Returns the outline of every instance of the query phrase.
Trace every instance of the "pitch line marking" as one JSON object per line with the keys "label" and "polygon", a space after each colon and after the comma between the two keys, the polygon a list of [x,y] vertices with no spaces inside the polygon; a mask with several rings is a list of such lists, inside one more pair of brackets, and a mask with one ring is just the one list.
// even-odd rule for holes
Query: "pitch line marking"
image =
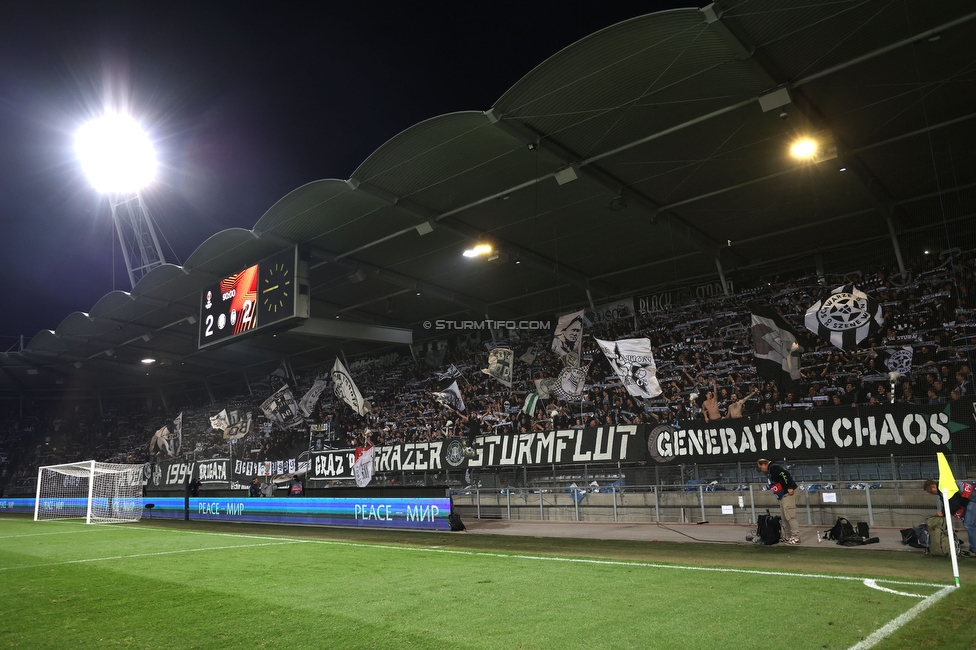
{"label": "pitch line marking", "polygon": [[944,587],[934,594],[926,598],[907,611],[874,632],[859,643],[853,646],[848,650],[867,650],[886,638],[957,588],[953,585]]}
{"label": "pitch line marking", "polygon": [[291,540],[256,544],[247,544],[191,549],[182,549],[149,553],[131,554],[94,558],[79,559],[28,565],[5,567],[0,567],[0,572],[18,570],[88,563],[160,556],[188,553],[259,547],[306,543],[308,540]]}
{"label": "pitch line marking", "polygon": [[865,579],[863,582],[867,587],[888,593],[910,597],[922,598],[926,598],[926,596],[919,594],[897,591],[898,590],[889,589],[879,585],[875,579]]}
{"label": "pitch line marking", "polygon": [[[301,539],[307,543],[414,552],[426,552],[477,557],[503,558],[599,565],[644,567],[651,568],[773,576],[801,578],[825,579],[865,582],[863,577],[753,570],[721,567],[706,567],[617,560],[607,560],[499,553],[450,549],[431,546],[402,546],[301,538],[292,538],[268,536],[257,538],[275,540]],[[884,583],[911,586],[919,586],[941,588],[944,584],[909,581],[902,581],[876,578]],[[177,533],[239,537],[248,537],[248,535],[231,533],[214,533],[206,531],[187,531],[159,529]]]}

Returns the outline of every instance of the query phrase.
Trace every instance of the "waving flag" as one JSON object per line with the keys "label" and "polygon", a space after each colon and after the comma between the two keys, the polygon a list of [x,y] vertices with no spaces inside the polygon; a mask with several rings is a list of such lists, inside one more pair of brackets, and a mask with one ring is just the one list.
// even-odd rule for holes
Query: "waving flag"
{"label": "waving flag", "polygon": [[318,377],[314,382],[312,386],[309,390],[302,398],[299,404],[299,408],[302,414],[306,417],[310,417],[322,394],[328,385],[327,379],[323,377]]}
{"label": "waving flag", "polygon": [[172,452],[174,456],[179,455],[182,449],[183,412],[181,411],[177,417],[173,421],[173,428],[171,434],[171,442]]}
{"label": "waving flag", "polygon": [[431,392],[432,394],[439,403],[458,412],[462,412],[466,409],[456,381],[453,381],[452,383],[440,391]]}
{"label": "waving flag", "polygon": [[357,487],[364,488],[370,483],[373,476],[374,454],[375,447],[371,446],[367,448],[357,447],[355,451],[355,458],[353,466],[353,472]]}
{"label": "waving flag", "polygon": [[753,304],[751,308],[753,351],[758,372],[761,377],[772,380],[784,385],[800,379],[800,355],[804,349],[800,343],[800,336],[790,324],[774,309]]}
{"label": "waving flag", "polygon": [[332,369],[331,374],[334,384],[334,393],[336,397],[341,399],[362,416],[366,415],[370,410],[370,405],[363,398],[359,390],[351,376],[338,358],[337,358]]}
{"label": "waving flag", "polygon": [[834,346],[843,350],[853,350],[862,341],[870,336],[872,331],[883,324],[883,314],[881,305],[851,283],[833,290],[830,296],[816,303],[807,310],[804,321],[806,328]]}
{"label": "waving flag", "polygon": [[527,395],[522,408],[522,412],[531,417],[533,417],[538,402],[539,394],[540,393],[532,391]]}
{"label": "waving flag", "polygon": [[[564,364],[568,366],[579,366],[581,357],[584,320],[585,320],[584,310],[559,316],[554,332],[554,337],[552,343],[552,349],[559,357],[564,359]],[[571,355],[569,364],[565,360],[566,356]]]}
{"label": "waving flag", "polygon": [[165,425],[155,432],[149,444],[149,452],[152,453],[155,448],[166,453],[167,456],[172,456],[169,437],[170,433],[168,426]]}
{"label": "waving flag", "polygon": [[210,417],[210,421],[212,428],[222,431],[228,428],[229,424],[229,417],[226,409],[224,409],[216,415]]}
{"label": "waving flag", "polygon": [[899,348],[885,348],[882,352],[881,359],[884,370],[888,372],[895,372],[902,376],[911,376],[914,354],[914,350],[912,346],[907,345]]}
{"label": "waving flag", "polygon": [[514,354],[512,350],[507,348],[495,348],[489,351],[488,358],[488,369],[482,369],[483,373],[495,378],[507,387],[511,388],[512,384]]}
{"label": "waving flag", "polygon": [[599,346],[605,355],[627,391],[631,396],[645,398],[653,398],[663,393],[656,375],[656,365],[654,361],[650,341],[647,337],[638,339],[624,339],[616,341],[607,341],[596,339]]}
{"label": "waving flag", "polygon": [[269,421],[280,423],[285,429],[295,427],[302,421],[298,405],[290,388],[286,384],[282,386],[259,406],[265,414]]}
{"label": "waving flag", "polygon": [[452,363],[445,372],[435,372],[435,376],[438,380],[442,380],[462,378],[462,374],[460,370]]}

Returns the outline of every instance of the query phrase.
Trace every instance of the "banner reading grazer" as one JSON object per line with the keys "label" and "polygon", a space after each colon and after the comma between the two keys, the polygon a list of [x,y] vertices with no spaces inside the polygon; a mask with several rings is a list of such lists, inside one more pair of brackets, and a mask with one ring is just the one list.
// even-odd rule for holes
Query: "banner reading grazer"
{"label": "banner reading grazer", "polygon": [[721,420],[707,423],[703,420],[687,421],[681,430],[665,425],[653,428],[647,436],[647,454],[659,463],[678,462],[712,463],[751,460],[764,456],[797,460],[834,457],[853,458],[889,455],[900,456],[933,454],[941,450],[969,454],[976,452],[974,409],[974,399],[964,399],[945,406],[882,405],[783,411],[773,415]]}
{"label": "banner reading grazer", "polygon": [[[464,457],[465,442],[459,438],[375,447],[373,466],[375,473],[402,472],[437,472],[475,467],[536,466],[654,462],[704,463],[753,462],[761,456],[797,460],[831,458],[860,458],[892,455],[898,457],[933,454],[939,451],[966,454],[976,453],[976,400],[968,397],[945,406],[886,405],[787,410],[775,414],[714,421],[685,421],[681,430],[670,426],[630,425],[541,432],[479,436],[474,444],[475,458]],[[226,458],[201,461],[154,464],[147,486],[150,490],[181,489],[188,475],[204,482],[236,480],[243,489],[254,475],[262,475],[264,465],[271,465],[271,475],[294,471],[296,459],[259,462],[235,459],[232,473]],[[308,479],[353,479],[354,449],[312,452]]]}

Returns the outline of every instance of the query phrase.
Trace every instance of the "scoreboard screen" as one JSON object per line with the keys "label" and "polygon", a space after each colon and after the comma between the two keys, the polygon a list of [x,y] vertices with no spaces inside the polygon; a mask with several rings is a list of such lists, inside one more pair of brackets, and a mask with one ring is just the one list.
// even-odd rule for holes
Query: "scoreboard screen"
{"label": "scoreboard screen", "polygon": [[203,291],[201,297],[201,310],[198,348],[203,348],[236,338],[243,334],[287,321],[307,317],[307,305],[304,310],[299,300],[300,293],[307,297],[307,286],[299,278],[299,264],[298,251],[296,247],[270,257],[237,273],[230,275]]}

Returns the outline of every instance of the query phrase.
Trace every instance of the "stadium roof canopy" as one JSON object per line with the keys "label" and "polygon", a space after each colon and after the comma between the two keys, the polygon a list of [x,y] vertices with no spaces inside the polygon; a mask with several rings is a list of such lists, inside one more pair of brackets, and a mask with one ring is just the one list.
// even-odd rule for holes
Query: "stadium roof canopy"
{"label": "stadium roof canopy", "polygon": [[[881,1],[814,3],[796,0],[728,0],[713,5],[643,15],[604,29],[557,53],[519,80],[490,109],[440,115],[409,128],[375,151],[345,180],[325,179],[298,188],[272,205],[250,230],[232,229],[213,234],[181,267],[166,265],[149,272],[130,293],[116,291],[103,297],[88,313],[70,313],[55,331],[41,331],[24,348],[0,355],[0,390],[5,395],[43,395],[45,391],[111,394],[208,382],[219,387],[263,376],[286,358],[296,369],[330,362],[335,355],[381,354],[396,346],[338,332],[262,334],[221,347],[196,350],[201,289],[295,243],[310,255],[311,313],[316,320],[411,329],[417,341],[446,333],[423,329],[423,322],[441,319],[526,319],[723,278],[738,283],[779,272],[847,270],[882,259],[893,260],[897,240],[906,260],[924,243],[945,247],[948,233],[973,233],[976,177],[976,12],[968,1]],[[833,141],[816,162],[797,162],[787,154],[791,141],[809,133]],[[491,243],[499,255],[493,260],[464,258],[461,252],[477,243]],[[158,359],[149,369],[138,361],[148,355]]]}

